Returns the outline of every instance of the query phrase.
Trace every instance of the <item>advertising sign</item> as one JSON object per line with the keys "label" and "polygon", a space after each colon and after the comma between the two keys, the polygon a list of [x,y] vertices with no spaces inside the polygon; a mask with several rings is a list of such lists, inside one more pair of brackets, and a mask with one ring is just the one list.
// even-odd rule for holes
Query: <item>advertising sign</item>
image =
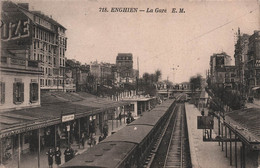
{"label": "advertising sign", "polygon": [[30,39],[31,34],[31,29],[30,24],[31,20],[17,7],[12,4],[7,3],[3,3],[2,10],[4,14],[2,15],[1,24],[1,39],[3,48],[11,48],[18,47],[23,48],[23,46],[32,44]]}

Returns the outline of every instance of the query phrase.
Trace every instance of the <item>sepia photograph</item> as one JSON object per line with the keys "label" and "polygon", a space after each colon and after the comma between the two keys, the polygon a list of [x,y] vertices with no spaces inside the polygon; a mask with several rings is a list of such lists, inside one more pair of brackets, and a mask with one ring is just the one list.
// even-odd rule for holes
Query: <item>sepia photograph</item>
{"label": "sepia photograph", "polygon": [[254,0],[134,0],[1,0],[0,5],[1,12],[0,25],[1,32],[0,54],[0,168],[210,168],[260,168],[260,1]]}

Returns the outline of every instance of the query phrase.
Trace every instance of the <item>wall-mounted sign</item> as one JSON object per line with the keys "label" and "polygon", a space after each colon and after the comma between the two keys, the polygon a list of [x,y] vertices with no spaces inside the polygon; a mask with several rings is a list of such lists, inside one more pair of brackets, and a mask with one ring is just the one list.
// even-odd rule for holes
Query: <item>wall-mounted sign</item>
{"label": "wall-mounted sign", "polygon": [[75,114],[72,114],[68,115],[63,115],[62,118],[62,122],[65,122],[70,121],[75,119]]}

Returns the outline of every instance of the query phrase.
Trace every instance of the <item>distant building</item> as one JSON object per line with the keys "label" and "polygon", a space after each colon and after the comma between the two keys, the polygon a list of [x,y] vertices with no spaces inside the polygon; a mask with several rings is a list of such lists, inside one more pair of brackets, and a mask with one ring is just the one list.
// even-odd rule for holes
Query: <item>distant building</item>
{"label": "distant building", "polygon": [[118,53],[118,56],[116,58],[116,64],[118,76],[117,83],[123,84],[124,83],[135,83],[136,79],[139,75],[139,73],[138,71],[133,69],[133,57],[132,53]]}
{"label": "distant building", "polygon": [[230,66],[231,61],[231,57],[225,53],[223,52],[224,53],[213,54],[210,58],[210,80],[212,84],[216,84],[220,86],[223,86],[225,82],[225,74],[226,70],[225,66]]}
{"label": "distant building", "polygon": [[96,60],[95,62],[91,62],[90,67],[90,72],[94,77],[97,84],[108,85],[112,85],[113,79],[112,66],[113,68],[114,64],[106,63],[98,63]]}

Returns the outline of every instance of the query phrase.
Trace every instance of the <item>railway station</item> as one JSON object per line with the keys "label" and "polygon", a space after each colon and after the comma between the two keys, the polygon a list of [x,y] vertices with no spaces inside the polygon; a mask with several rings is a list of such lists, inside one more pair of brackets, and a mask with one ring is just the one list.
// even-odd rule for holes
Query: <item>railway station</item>
{"label": "railway station", "polygon": [[181,3],[175,9],[175,2],[160,2],[161,7],[156,3],[149,3],[141,1],[131,3],[135,10],[114,11],[115,7],[127,9],[128,2],[120,2],[112,0],[108,2],[83,0],[84,1],[29,1],[4,0],[0,5],[1,10],[0,75],[0,168],[124,168],[260,168],[260,57],[259,2],[254,1],[238,2],[229,2],[223,5],[219,2]]}
{"label": "railway station", "polygon": [[[111,128],[110,132],[119,125],[118,116],[121,112],[123,122],[125,123],[127,112],[123,109],[127,109],[128,103],[124,102],[107,100],[84,94],[67,93],[57,92],[42,94],[41,98],[43,104],[39,107],[28,109],[15,110],[1,113],[0,122],[1,128],[0,132],[1,140],[1,163],[5,163],[7,164],[10,158],[17,159],[18,167],[23,167],[20,162],[24,155],[31,152],[38,152],[38,167],[40,163],[39,153],[46,148],[58,146],[64,147],[79,141],[80,137],[83,133],[88,137],[91,133],[100,134],[104,133],[104,126],[110,122],[110,128]],[[89,130],[92,125],[93,130]]]}

